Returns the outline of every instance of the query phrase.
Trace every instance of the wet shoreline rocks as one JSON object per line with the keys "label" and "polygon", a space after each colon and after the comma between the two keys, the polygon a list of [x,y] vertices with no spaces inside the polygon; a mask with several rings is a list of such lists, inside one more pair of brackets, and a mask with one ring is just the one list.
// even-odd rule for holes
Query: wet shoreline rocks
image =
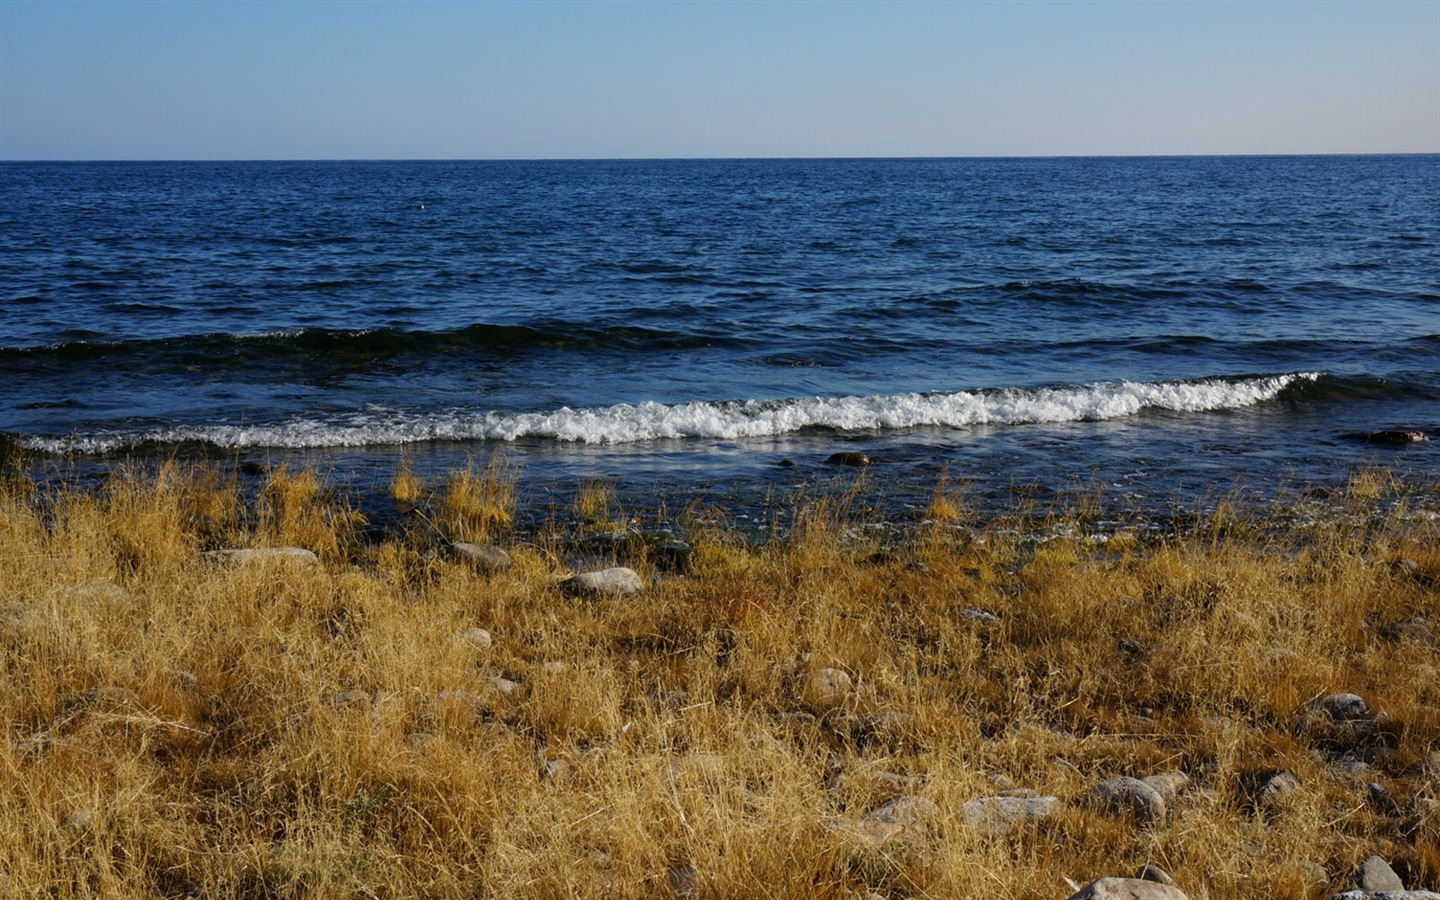
{"label": "wet shoreline rocks", "polygon": [[1429,437],[1426,432],[1416,429],[1398,429],[1394,430],[1383,430],[1371,432],[1347,432],[1340,436],[1348,440],[1396,446],[1400,446],[1428,441]]}

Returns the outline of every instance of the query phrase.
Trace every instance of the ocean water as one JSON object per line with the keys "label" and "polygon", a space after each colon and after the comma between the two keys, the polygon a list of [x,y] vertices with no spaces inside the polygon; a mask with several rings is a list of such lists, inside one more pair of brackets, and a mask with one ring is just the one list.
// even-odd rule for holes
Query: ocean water
{"label": "ocean water", "polygon": [[518,470],[526,502],[539,509],[580,483],[600,478],[637,504],[713,499],[746,516],[783,497],[846,486],[862,473],[826,463],[832,452],[865,452],[864,482],[897,509],[915,509],[944,472],[981,504],[1086,486],[1135,507],[1180,508],[1237,488],[1266,495],[1283,487],[1340,485],[1359,467],[1380,466],[1416,481],[1440,481],[1440,442],[1392,446],[1346,436],[1389,429],[1440,430],[1440,155],[1414,156],[471,162],[0,163],[0,434],[49,471],[99,472],[121,460],[193,457],[315,465],[357,491],[379,490],[402,461],[431,476],[500,454]]}

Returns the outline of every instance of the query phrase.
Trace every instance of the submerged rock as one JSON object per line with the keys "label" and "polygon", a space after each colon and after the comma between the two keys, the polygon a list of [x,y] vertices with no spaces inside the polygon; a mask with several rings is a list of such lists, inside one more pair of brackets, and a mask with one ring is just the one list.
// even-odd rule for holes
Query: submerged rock
{"label": "submerged rock", "polygon": [[1403,445],[1428,441],[1428,436],[1422,430],[1404,429],[1402,430],[1384,430],[1372,432],[1349,432],[1341,436],[1347,439],[1392,445]]}
{"label": "submerged rock", "polygon": [[860,467],[868,466],[871,460],[867,454],[857,451],[843,451],[831,454],[826,460],[828,464],[841,466]]}

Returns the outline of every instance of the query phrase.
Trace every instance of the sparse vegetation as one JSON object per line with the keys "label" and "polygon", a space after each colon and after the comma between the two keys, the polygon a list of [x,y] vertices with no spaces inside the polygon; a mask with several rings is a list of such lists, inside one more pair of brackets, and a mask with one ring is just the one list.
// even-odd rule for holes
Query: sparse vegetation
{"label": "sparse vegetation", "polygon": [[[371,533],[316,473],[277,470],[251,499],[224,473],[175,467],[117,474],[101,492],[41,489],[14,477],[0,485],[0,891],[18,897],[498,897],[1066,898],[1067,884],[1157,863],[1193,898],[1314,898],[1342,888],[1367,854],[1384,854],[1412,887],[1440,888],[1440,659],[1440,520],[1403,503],[1381,516],[1368,503],[1405,489],[1382,474],[1358,475],[1321,521],[1223,508],[1184,533],[1091,540],[1055,511],[1041,533],[977,521],[947,485],[938,486],[925,522],[884,543],[851,524],[845,499],[798,511],[794,528],[759,546],[709,524],[688,529],[685,566],[662,565],[653,541],[597,543],[649,585],[637,597],[575,597],[559,588],[573,555],[566,538],[615,520],[615,497],[598,483],[579,492],[575,526],[514,535],[515,470],[495,461],[427,489],[408,472],[392,488],[396,502],[417,509],[408,533]],[[1114,815],[1086,801],[1098,781],[1175,772],[1190,778],[1160,818]],[[1056,810],[1010,829],[984,827],[965,804],[1008,790],[1059,798]],[[485,573],[442,551],[456,540],[500,542],[513,564]],[[1342,691],[1363,697],[1364,714],[1326,717],[1315,701]],[[217,559],[209,550],[299,546],[318,555]],[[1292,772],[1299,789],[1263,793],[1270,772]]]}

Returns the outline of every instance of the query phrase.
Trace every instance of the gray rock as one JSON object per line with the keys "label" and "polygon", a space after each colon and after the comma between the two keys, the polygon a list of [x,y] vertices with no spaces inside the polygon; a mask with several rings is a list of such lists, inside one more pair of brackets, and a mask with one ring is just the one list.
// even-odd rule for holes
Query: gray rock
{"label": "gray rock", "polygon": [[1351,693],[1334,693],[1321,698],[1315,702],[1315,708],[1324,713],[1334,722],[1346,722],[1366,718],[1369,712],[1365,701],[1358,695]]}
{"label": "gray rock", "polygon": [[997,835],[1007,833],[1013,829],[1031,826],[1048,817],[1061,808],[1061,802],[1055,796],[1037,796],[1000,795],[973,799],[966,802],[961,809],[961,819],[984,834]]}
{"label": "gray rock", "polygon": [[1352,883],[1355,889],[1374,892],[1404,890],[1404,886],[1400,878],[1385,860],[1377,855],[1372,855],[1365,860],[1357,872]]}
{"label": "gray rock", "polygon": [[1379,629],[1378,633],[1381,638],[1392,643],[1398,643],[1409,641],[1425,646],[1433,647],[1437,645],[1436,639],[1423,619],[1416,617],[1410,619],[1385,625]]}
{"label": "gray rock", "polygon": [[852,679],[845,671],[836,668],[826,667],[813,671],[806,680],[804,692],[807,699],[823,703],[832,703],[849,694],[853,687]]}
{"label": "gray rock", "polygon": [[1331,756],[1319,751],[1312,754],[1317,761],[1325,764],[1333,771],[1336,776],[1343,778],[1358,778],[1371,773],[1372,765],[1347,754],[1342,754]]}
{"label": "gray rock", "polygon": [[478,627],[466,629],[456,633],[456,639],[476,649],[484,650],[490,648],[493,642],[492,635],[486,630]]}
{"label": "gray rock", "polygon": [[510,680],[499,676],[493,676],[488,679],[490,685],[502,696],[506,698],[512,698],[517,692],[520,686],[519,683]]}
{"label": "gray rock", "polygon": [[466,542],[455,542],[450,545],[451,552],[457,559],[467,563],[479,572],[490,574],[507,569],[512,565],[512,560],[506,551],[496,546],[488,544],[477,544]]}
{"label": "gray rock", "polygon": [[1191,780],[1184,772],[1172,772],[1155,774],[1141,779],[1144,783],[1159,793],[1168,808],[1189,785]]}
{"label": "gray rock", "polygon": [[1263,810],[1275,810],[1284,804],[1289,796],[1299,790],[1299,781],[1294,774],[1287,770],[1277,770],[1258,773],[1248,779],[1247,792],[1256,807]]}
{"label": "gray rock", "polygon": [[562,583],[562,588],[569,593],[584,596],[597,596],[620,597],[629,596],[642,592],[645,588],[645,583],[635,571],[626,567],[615,567],[578,574]]}
{"label": "gray rock", "polygon": [[1169,873],[1156,865],[1147,863],[1139,868],[1136,873],[1135,878],[1140,880],[1149,881],[1165,885],[1169,885],[1173,886],[1175,883]]}
{"label": "gray rock", "polygon": [[1394,816],[1398,815],[1400,811],[1398,806],[1392,798],[1388,790],[1378,782],[1371,781],[1366,783],[1365,787],[1367,799],[1372,809],[1383,815]]}
{"label": "gray rock", "polygon": [[1149,880],[1110,877],[1095,880],[1072,895],[1068,900],[1188,900],[1187,896],[1176,887]]}
{"label": "gray rock", "polygon": [[1153,787],[1138,779],[1126,776],[1107,780],[1096,785],[1090,792],[1088,798],[1091,805],[1105,812],[1134,816],[1139,822],[1157,822],[1165,818],[1166,804],[1163,795]]}
{"label": "gray rock", "polygon": [[245,563],[283,561],[307,564],[315,564],[319,561],[317,555],[310,550],[296,547],[272,547],[270,548],[246,548],[215,550],[202,553],[202,557],[213,562],[241,564]]}

